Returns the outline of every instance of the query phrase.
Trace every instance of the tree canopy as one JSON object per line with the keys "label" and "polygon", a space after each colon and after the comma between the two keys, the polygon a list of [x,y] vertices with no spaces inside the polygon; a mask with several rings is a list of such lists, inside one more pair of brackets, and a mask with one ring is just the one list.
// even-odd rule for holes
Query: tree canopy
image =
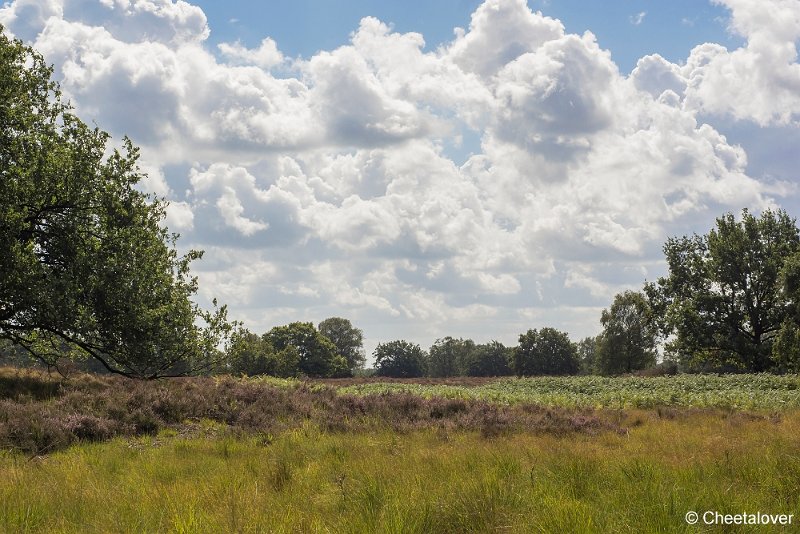
{"label": "tree canopy", "polygon": [[167,203],[135,189],[144,175],[137,168],[138,149],[126,138],[121,150],[108,150],[109,135],[82,122],[62,100],[58,84],[51,80],[52,72],[39,54],[19,41],[6,38],[0,26],[0,337],[11,341],[48,364],[67,353],[90,354],[109,371],[132,377],[154,378],[201,371],[214,366],[223,355],[217,346],[230,330],[224,307],[206,313],[190,300],[197,290],[197,281],[189,273],[190,262],[203,256],[196,250],[179,257],[175,248],[176,237],[161,226]]}
{"label": "tree canopy", "polygon": [[351,372],[363,368],[366,358],[363,347],[363,331],[353,326],[350,320],[339,317],[332,317],[321,321],[317,328],[321,334],[329,339],[335,346],[338,354],[344,357]]}
{"label": "tree canopy", "polygon": [[[653,366],[656,362],[656,345],[658,330],[652,318],[651,309],[644,295],[640,292],[626,291],[616,296],[610,308],[602,311],[601,320],[603,331],[596,340],[595,368],[602,374],[610,375],[633,372]],[[583,349],[587,352],[588,346]]]}
{"label": "tree canopy", "polygon": [[513,369],[518,376],[545,375],[569,375],[578,373],[579,365],[576,346],[569,339],[568,334],[546,326],[540,330],[532,329],[526,333],[519,336],[519,344],[513,353],[512,364]]}
{"label": "tree canopy", "polygon": [[471,376],[507,376],[513,374],[509,364],[513,350],[506,347],[501,343],[497,341],[493,341],[489,343],[476,345],[469,355],[466,365],[466,375]]}
{"label": "tree canopy", "polygon": [[766,210],[758,218],[744,209],[740,221],[729,213],[717,219],[715,228],[705,235],[669,239],[664,247],[670,274],[645,288],[664,334],[673,338],[667,345],[668,352],[674,355],[688,368],[703,369],[724,369],[759,372],[774,368],[773,343],[791,311],[792,296],[782,289],[780,274],[786,261],[800,250],[800,234],[794,220],[782,210]]}
{"label": "tree canopy", "polygon": [[781,292],[788,304],[788,308],[772,347],[772,358],[778,371],[800,372],[800,252],[796,252],[786,259],[781,270],[779,282]]}
{"label": "tree canopy", "polygon": [[272,328],[264,337],[276,351],[280,352],[294,346],[299,355],[297,367],[300,373],[310,377],[336,377],[349,376],[350,372],[347,362],[337,351],[335,345],[318,331],[311,322],[294,322],[287,325]]}
{"label": "tree canopy", "polygon": [[597,351],[598,337],[588,336],[575,343],[579,361],[579,372],[583,375],[589,375],[597,373]]}
{"label": "tree canopy", "polygon": [[431,347],[428,354],[428,375],[432,377],[439,377],[462,376],[466,374],[470,358],[475,348],[475,344],[472,340],[456,339],[449,336],[441,339],[437,339]]}
{"label": "tree canopy", "polygon": [[299,351],[294,345],[287,345],[282,351],[276,351],[272,345],[267,335],[259,336],[241,327],[235,331],[231,338],[227,354],[225,371],[233,374],[253,376],[260,375],[267,375],[283,377],[295,376],[298,372],[298,368],[300,357]]}
{"label": "tree canopy", "polygon": [[419,345],[402,340],[397,340],[378,344],[374,352],[376,375],[393,377],[410,378],[424,376],[426,371],[426,355]]}

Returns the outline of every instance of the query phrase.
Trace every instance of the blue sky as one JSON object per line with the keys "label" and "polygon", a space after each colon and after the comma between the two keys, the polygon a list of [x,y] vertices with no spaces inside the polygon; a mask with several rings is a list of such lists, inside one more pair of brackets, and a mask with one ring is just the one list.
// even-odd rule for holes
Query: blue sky
{"label": "blue sky", "polygon": [[556,327],[576,339],[600,332],[599,315],[619,291],[638,288],[666,271],[661,248],[668,236],[707,232],[721,213],[780,208],[799,215],[800,73],[796,50],[800,32],[800,0],[616,1],[540,0],[334,1],[14,0],[0,6],[0,25],[43,53],[80,117],[110,132],[116,143],[126,134],[141,148],[142,188],[169,199],[166,225],[181,234],[180,248],[203,248],[207,254],[192,268],[199,278],[201,304],[215,297],[229,305],[230,315],[257,333],[297,320],[318,322],[330,316],[347,317],[364,330],[368,354],[380,342],[403,338],[426,347],[446,335],[510,344],[529,328]]}
{"label": "blue sky", "polygon": [[[205,12],[212,30],[209,42],[215,43],[239,40],[248,46],[256,46],[266,36],[273,37],[286,55],[309,57],[321,50],[328,50],[347,44],[351,33],[363,16],[373,16],[392,25],[397,32],[417,32],[423,35],[429,50],[452,40],[454,27],[468,28],[471,13],[482,3],[478,0],[455,0],[388,2],[384,0],[335,1],[325,0],[274,0],[267,2],[255,2],[251,0],[203,0],[195,2]],[[563,22],[568,32],[581,33],[588,30],[596,35],[601,46],[610,50],[615,61],[623,72],[630,72],[640,57],[655,52],[674,62],[685,60],[693,46],[707,42],[716,42],[730,48],[742,45],[742,38],[731,34],[727,29],[728,12],[724,7],[695,0],[662,1],[658,0],[531,0],[529,6]]]}

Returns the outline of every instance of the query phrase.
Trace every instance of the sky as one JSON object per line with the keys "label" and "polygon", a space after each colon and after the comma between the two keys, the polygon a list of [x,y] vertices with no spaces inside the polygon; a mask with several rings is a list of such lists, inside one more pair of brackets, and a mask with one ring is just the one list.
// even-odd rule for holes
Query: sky
{"label": "sky", "polygon": [[783,207],[794,217],[800,212],[797,173],[800,163],[800,67],[796,56],[800,31],[800,0],[550,0],[330,1],[13,0],[0,6],[0,25],[44,54],[79,117],[111,133],[116,144],[127,134],[141,149],[142,189],[170,200],[166,224],[181,235],[180,247],[205,249],[205,258],[193,264],[203,305],[215,297],[228,305],[230,315],[258,334],[288,322],[346,317],[364,331],[368,355],[378,343],[402,338],[427,347],[447,335],[514,345],[520,332],[548,326],[567,331],[574,340],[600,332],[599,316],[618,293],[665,274],[662,246],[668,237],[707,232],[722,213]]}

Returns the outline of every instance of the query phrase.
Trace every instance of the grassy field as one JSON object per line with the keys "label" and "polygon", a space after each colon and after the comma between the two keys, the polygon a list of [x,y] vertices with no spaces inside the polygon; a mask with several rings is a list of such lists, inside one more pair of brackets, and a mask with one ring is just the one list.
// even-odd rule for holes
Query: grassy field
{"label": "grassy field", "polygon": [[[7,532],[605,532],[699,532],[683,520],[688,511],[800,513],[798,490],[800,486],[800,416],[794,412],[775,419],[720,412],[677,413],[665,418],[650,410],[625,413],[630,432],[561,436],[518,433],[490,439],[476,433],[423,430],[409,432],[329,433],[308,425],[266,440],[254,437],[232,438],[209,422],[205,436],[184,437],[168,431],[155,436],[81,445],[38,459],[8,453],[0,459],[0,530]],[[753,527],[731,527],[726,532],[751,532]]]}
{"label": "grassy field", "polygon": [[798,377],[743,376],[599,379],[593,378],[460,381],[421,384],[340,382],[333,385],[270,380],[198,379],[149,383],[80,375],[64,380],[0,369],[0,532],[765,532],[797,530],[797,520],[790,527],[689,526],[684,519],[687,512],[800,514],[800,414],[795,395]]}

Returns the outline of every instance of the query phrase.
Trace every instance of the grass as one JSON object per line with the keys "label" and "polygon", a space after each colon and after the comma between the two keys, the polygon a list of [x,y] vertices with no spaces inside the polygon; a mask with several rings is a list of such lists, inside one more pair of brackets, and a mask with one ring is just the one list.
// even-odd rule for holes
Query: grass
{"label": "grass", "polygon": [[[390,430],[373,433],[328,433],[311,424],[269,438],[228,436],[216,423],[204,422],[207,436],[186,438],[170,431],[153,436],[76,446],[35,460],[10,452],[0,457],[0,530],[10,532],[620,532],[699,532],[683,522],[686,511],[800,513],[800,413],[789,412],[776,419],[714,411],[662,413],[636,410],[623,414],[631,430],[625,435],[609,432],[596,436],[519,433],[488,439],[475,432],[426,429],[402,433]],[[747,527],[730,527],[726,532],[748,532]]]}

